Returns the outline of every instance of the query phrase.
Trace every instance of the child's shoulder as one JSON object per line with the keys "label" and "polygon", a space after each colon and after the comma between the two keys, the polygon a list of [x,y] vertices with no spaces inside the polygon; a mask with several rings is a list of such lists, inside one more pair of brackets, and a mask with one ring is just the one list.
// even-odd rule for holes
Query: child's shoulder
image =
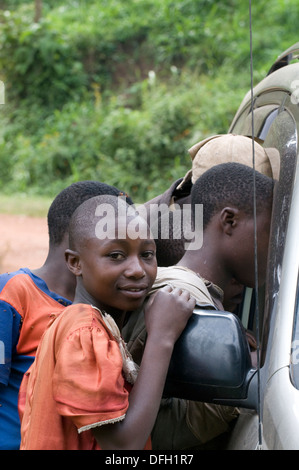
{"label": "child's shoulder", "polygon": [[13,284],[15,285],[20,283],[23,279],[27,279],[31,280],[31,271],[27,268],[22,268],[16,271],[3,273],[0,276],[0,291],[7,287],[8,284]]}
{"label": "child's shoulder", "polygon": [[57,316],[54,323],[56,325],[56,329],[63,331],[69,336],[79,330],[86,329],[95,329],[108,330],[102,318],[102,315],[100,311],[89,304],[80,303],[76,303],[69,306],[63,309]]}
{"label": "child's shoulder", "polygon": [[[44,337],[44,347],[47,349],[53,349],[57,355],[62,352],[66,360],[73,361],[74,356],[79,354],[80,357],[92,357],[98,355],[100,350],[111,358],[112,356],[118,360],[120,354],[119,347],[119,343],[112,330],[103,318],[102,313],[91,305],[78,303],[70,305],[60,312],[53,313],[53,321]],[[79,351],[84,351],[84,353],[80,355]],[[111,345],[115,342],[115,346]]]}

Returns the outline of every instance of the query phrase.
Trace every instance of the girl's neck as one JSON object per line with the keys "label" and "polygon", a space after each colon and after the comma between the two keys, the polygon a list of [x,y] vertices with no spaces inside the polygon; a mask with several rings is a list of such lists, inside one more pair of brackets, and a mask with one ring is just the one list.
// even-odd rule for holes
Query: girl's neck
{"label": "girl's neck", "polygon": [[122,328],[123,324],[126,314],[126,312],[115,309],[109,306],[103,306],[100,302],[87,292],[85,288],[82,285],[80,281],[77,284],[77,286],[73,303],[74,304],[82,303],[91,305],[95,307],[103,313],[108,313],[114,320],[119,328]]}

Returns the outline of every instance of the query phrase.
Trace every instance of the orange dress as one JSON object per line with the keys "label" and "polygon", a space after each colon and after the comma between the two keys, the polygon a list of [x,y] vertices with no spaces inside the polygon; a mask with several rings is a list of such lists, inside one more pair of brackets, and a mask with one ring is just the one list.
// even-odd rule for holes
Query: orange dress
{"label": "orange dress", "polygon": [[39,346],[35,361],[25,376],[21,385],[19,396],[19,410],[21,421],[21,450],[85,450],[100,449],[91,430],[95,426],[111,423],[124,419],[129,404],[128,399],[130,386],[126,381],[122,372],[123,362],[119,346],[113,335],[106,326],[99,311],[91,306],[84,304],[75,304],[65,308],[63,312],[53,316],[54,321],[46,331]]}

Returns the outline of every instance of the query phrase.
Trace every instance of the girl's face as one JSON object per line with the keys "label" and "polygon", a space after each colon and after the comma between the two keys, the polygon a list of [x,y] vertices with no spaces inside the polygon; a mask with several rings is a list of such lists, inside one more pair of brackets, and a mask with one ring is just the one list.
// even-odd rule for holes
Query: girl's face
{"label": "girl's face", "polygon": [[[149,237],[135,238],[129,237],[127,231],[128,221],[125,219],[118,223],[118,227],[125,236],[119,239],[115,233],[102,240],[95,237],[88,240],[80,253],[80,266],[81,282],[85,290],[95,305],[109,313],[114,313],[134,310],[141,306],[155,279],[157,270],[157,265],[155,253],[156,249],[154,240]],[[145,224],[144,220],[140,218],[140,224]]]}

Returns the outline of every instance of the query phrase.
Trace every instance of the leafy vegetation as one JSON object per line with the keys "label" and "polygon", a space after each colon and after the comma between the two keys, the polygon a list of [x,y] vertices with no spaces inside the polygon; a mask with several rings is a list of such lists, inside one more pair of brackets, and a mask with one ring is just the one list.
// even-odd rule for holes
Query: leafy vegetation
{"label": "leafy vegetation", "polygon": [[[194,143],[211,134],[227,132],[230,122],[250,84],[249,2],[200,0],[64,0],[43,1],[41,13],[36,19],[36,1],[2,0],[0,6],[0,79],[5,83],[5,105],[0,105],[0,173],[1,193],[21,192],[52,197],[65,186],[81,179],[98,179],[117,186],[130,193],[136,201],[144,201],[166,189],[173,180],[184,175],[191,165],[187,149]],[[264,77],[277,55],[297,41],[298,8],[296,0],[253,1],[252,12],[254,82]]]}

